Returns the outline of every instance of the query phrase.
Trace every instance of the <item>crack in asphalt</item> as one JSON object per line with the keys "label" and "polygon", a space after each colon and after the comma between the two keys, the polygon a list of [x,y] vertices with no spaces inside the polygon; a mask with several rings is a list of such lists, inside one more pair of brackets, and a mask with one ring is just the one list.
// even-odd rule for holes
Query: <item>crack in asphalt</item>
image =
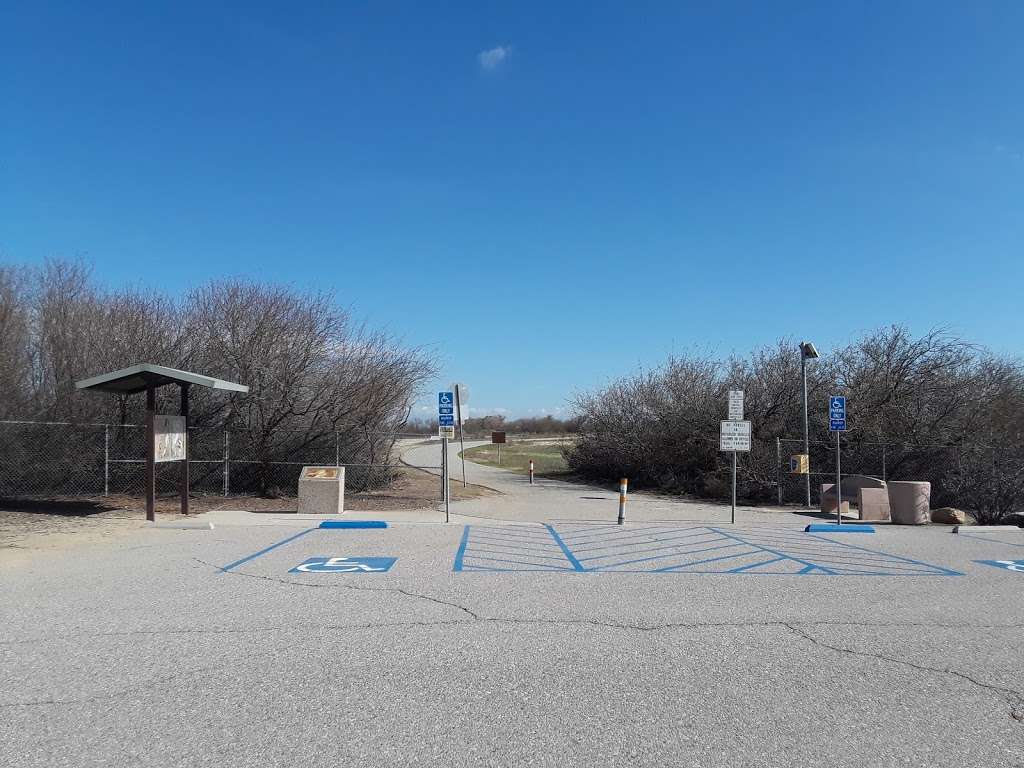
{"label": "crack in asphalt", "polygon": [[979,688],[1002,695],[1010,707],[1009,716],[1016,721],[1024,723],[1024,692],[1011,688],[981,681],[963,672],[946,667],[933,667],[879,653],[857,650],[833,644],[813,636],[799,627],[797,622],[781,622],[777,623],[799,637],[819,647],[828,649],[838,653],[844,654],[902,665],[918,671],[948,675],[970,683]]}
{"label": "crack in asphalt", "polygon": [[157,687],[177,679],[202,674],[218,667],[209,666],[196,669],[180,672],[146,681],[132,686],[105,693],[67,699],[48,699],[20,702],[14,702],[0,703],[0,709],[6,708],[44,706],[50,705],[59,706],[81,704],[107,700],[124,695]]}
{"label": "crack in asphalt", "polygon": [[224,571],[218,566],[198,558],[192,558],[197,562],[216,569],[233,576],[240,576],[272,582],[290,586],[299,586],[314,589],[345,589],[366,592],[385,592],[402,594],[413,598],[420,599],[456,609],[463,612],[475,620],[481,620],[480,616],[471,610],[459,604],[398,588],[383,588],[363,587],[347,584],[315,584],[295,581],[234,570],[230,571]]}
{"label": "crack in asphalt", "polygon": [[[315,589],[339,589],[396,594],[454,609],[469,617],[461,620],[433,620],[314,625],[305,628],[332,631],[371,629],[383,627],[415,626],[426,627],[482,623],[521,625],[582,626],[644,632],[725,628],[777,627],[785,630],[811,644],[838,653],[900,665],[920,672],[947,675],[1001,696],[1010,707],[1009,717],[1024,724],[1024,692],[979,680],[966,673],[946,667],[934,667],[880,653],[858,650],[830,643],[814,636],[801,627],[824,626],[878,628],[986,629],[1021,629],[1024,624],[1016,623],[983,625],[958,623],[823,621],[787,621],[781,620],[694,622],[669,622],[658,624],[642,624],[591,619],[567,619],[517,618],[485,616],[458,603],[397,587],[383,588],[365,587],[349,584],[315,584],[231,570],[230,575],[272,582],[288,586]],[[88,635],[94,637],[160,635],[245,634],[282,631],[285,627],[258,627],[254,628],[185,628],[96,633]],[[183,676],[205,672],[211,667],[180,673],[111,693],[76,699],[0,703],[0,708],[23,706],[58,705],[73,704],[105,699],[162,684]],[[34,643],[40,640],[0,641],[0,645]],[[221,570],[219,566],[197,558],[192,559],[205,566]],[[288,631],[293,631],[298,627],[289,624]]]}
{"label": "crack in asphalt", "polygon": [[[232,570],[233,575],[261,579],[292,586],[354,589],[358,591],[393,592],[455,608],[469,615],[474,621],[530,625],[581,625],[638,631],[660,631],[670,629],[689,629],[735,627],[777,627],[784,628],[811,643],[841,653],[902,665],[920,671],[953,676],[988,691],[1002,695],[1010,707],[1009,717],[1024,724],[1024,693],[1011,688],[983,682],[965,673],[948,668],[932,667],[878,653],[873,653],[836,646],[820,640],[798,628],[799,623],[808,626],[915,627],[944,628],[984,628],[979,625],[933,625],[915,622],[904,623],[836,622],[790,622],[779,620],[769,620],[758,622],[713,622],[667,623],[659,625],[648,625],[581,619],[533,619],[485,617],[459,604],[398,588],[374,588],[332,584],[310,584]],[[1020,623],[1008,625],[993,625],[989,628],[1021,628]],[[218,567],[195,558],[199,562],[212,567]]]}

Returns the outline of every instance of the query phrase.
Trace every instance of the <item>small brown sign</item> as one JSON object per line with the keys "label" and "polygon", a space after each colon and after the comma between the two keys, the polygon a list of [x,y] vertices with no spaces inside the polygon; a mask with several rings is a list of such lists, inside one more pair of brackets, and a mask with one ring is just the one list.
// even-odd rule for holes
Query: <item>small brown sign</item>
{"label": "small brown sign", "polygon": [[506,443],[506,433],[503,431],[492,431],[492,444],[502,444]]}
{"label": "small brown sign", "polygon": [[338,470],[335,468],[308,468],[305,473],[305,477],[308,479],[315,479],[334,480],[338,478]]}

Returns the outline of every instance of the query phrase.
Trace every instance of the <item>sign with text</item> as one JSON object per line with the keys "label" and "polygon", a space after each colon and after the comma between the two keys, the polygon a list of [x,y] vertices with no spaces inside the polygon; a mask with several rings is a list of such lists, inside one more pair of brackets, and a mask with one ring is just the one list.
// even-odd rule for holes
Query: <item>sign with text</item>
{"label": "sign with text", "polygon": [[722,421],[720,429],[720,451],[738,451],[747,452],[751,450],[751,421]]}
{"label": "sign with text", "polygon": [[184,416],[177,415],[154,415],[155,461],[159,462],[185,461],[186,457],[186,420]]}
{"label": "sign with text", "polygon": [[492,444],[502,444],[506,443],[506,433],[503,431],[492,431]]}
{"label": "sign with text", "polygon": [[744,408],[744,392],[741,390],[730,390],[728,394],[728,419],[731,421],[742,421]]}
{"label": "sign with text", "polygon": [[831,396],[829,399],[829,427],[830,431],[846,431],[847,427],[846,419],[847,415],[846,408],[846,398],[843,396]]}
{"label": "sign with text", "polygon": [[453,439],[455,438],[455,427],[452,425],[448,426],[439,426],[438,437],[442,438]]}
{"label": "sign with text", "polygon": [[453,427],[455,420],[455,400],[453,392],[449,391],[443,391],[438,393],[438,418],[439,426],[444,427]]}

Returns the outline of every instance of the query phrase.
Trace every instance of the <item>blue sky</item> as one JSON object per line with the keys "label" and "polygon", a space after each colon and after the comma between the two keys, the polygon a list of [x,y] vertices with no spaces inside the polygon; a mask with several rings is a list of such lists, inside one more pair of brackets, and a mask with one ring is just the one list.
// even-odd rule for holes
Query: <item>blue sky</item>
{"label": "blue sky", "polygon": [[918,332],[940,324],[1009,354],[1022,352],[1020,292],[1024,230],[1024,3],[620,3],[463,3],[177,4],[4,3],[0,41],[0,259],[19,263],[82,255],[109,284],[140,283],[178,291],[213,277],[245,275],[332,289],[359,317],[443,356],[442,384],[457,377],[472,385],[472,406],[521,414],[562,409],[570,395],[692,347],[741,352],[781,337],[810,337],[827,349],[873,327],[902,322]]}

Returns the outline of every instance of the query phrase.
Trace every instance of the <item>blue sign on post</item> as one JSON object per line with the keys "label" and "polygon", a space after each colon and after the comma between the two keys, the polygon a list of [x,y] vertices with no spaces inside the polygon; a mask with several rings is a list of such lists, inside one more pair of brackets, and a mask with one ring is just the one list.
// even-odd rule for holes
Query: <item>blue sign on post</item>
{"label": "blue sign on post", "polygon": [[454,394],[449,391],[438,392],[438,421],[440,427],[454,427]]}
{"label": "blue sign on post", "polygon": [[847,427],[846,420],[846,398],[843,396],[831,396],[829,399],[829,417],[830,431],[846,431]]}

